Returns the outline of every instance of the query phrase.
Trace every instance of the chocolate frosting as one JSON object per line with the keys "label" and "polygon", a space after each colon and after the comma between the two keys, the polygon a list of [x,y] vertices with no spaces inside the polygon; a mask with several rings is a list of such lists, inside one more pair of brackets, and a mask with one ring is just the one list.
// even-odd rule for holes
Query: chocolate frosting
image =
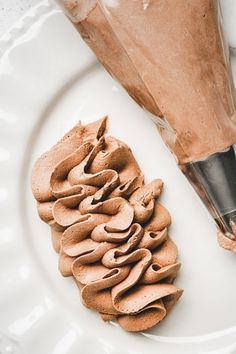
{"label": "chocolate frosting", "polygon": [[63,276],[73,276],[81,292],[81,297],[85,306],[97,310],[105,321],[116,320],[123,329],[130,331],[138,331],[145,330],[159,323],[166,315],[182,294],[182,290],[172,284],[180,267],[177,261],[177,248],[168,235],[167,228],[171,222],[170,214],[157,200],[163,188],[163,182],[158,179],[146,185],[141,171],[128,146],[114,137],[105,137],[107,117],[85,126],[79,123],[54,146],[36,161],[32,174],[32,191],[38,203],[39,217],[51,226],[53,245],[59,256],[59,268]]}
{"label": "chocolate frosting", "polygon": [[233,234],[230,234],[226,236],[220,229],[218,230],[217,235],[218,242],[221,247],[229,251],[236,252],[236,239],[235,234],[236,236],[236,230],[235,225],[236,224],[232,225]]}
{"label": "chocolate frosting", "polygon": [[104,66],[125,88],[128,92],[140,105],[161,118],[155,120],[162,137],[180,164],[195,161],[228,147],[236,142],[235,93],[229,61],[229,51],[223,40],[220,15],[217,0],[149,0],[146,4],[142,1],[115,0],[117,1],[97,0],[92,1],[84,0],[59,0],[83,38],[93,51]]}

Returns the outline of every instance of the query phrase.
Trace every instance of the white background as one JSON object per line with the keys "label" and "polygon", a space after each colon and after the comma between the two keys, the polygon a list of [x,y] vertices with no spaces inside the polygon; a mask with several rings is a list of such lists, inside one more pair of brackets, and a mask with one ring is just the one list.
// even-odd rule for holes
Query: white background
{"label": "white background", "polygon": [[0,36],[6,31],[29,9],[38,3],[41,0],[0,0]]}

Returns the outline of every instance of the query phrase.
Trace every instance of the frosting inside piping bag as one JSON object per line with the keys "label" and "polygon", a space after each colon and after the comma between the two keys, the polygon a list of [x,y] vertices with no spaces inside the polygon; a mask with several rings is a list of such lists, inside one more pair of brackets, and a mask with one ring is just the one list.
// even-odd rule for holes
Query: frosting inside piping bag
{"label": "frosting inside piping bag", "polygon": [[139,104],[155,115],[162,118],[156,119],[157,125],[164,140],[177,159],[179,164],[195,161],[228,147],[236,142],[235,93],[229,61],[229,51],[223,39],[220,14],[217,0],[150,0],[146,3],[140,0],[129,1],[125,0],[110,1],[104,0],[90,1],[67,0],[59,1],[66,9],[67,13],[82,36],[108,71],[123,85],[128,92]]}
{"label": "frosting inside piping bag", "polygon": [[54,248],[59,254],[59,268],[63,276],[73,276],[81,292],[81,298],[85,306],[97,310],[105,321],[116,320],[123,329],[130,331],[138,331],[145,330],[159,323],[167,314],[182,294],[182,290],[176,287],[173,283],[181,264],[177,262],[177,247],[168,235],[167,229],[171,221],[169,213],[157,200],[161,193],[163,186],[162,181],[157,179],[146,185],[141,171],[128,146],[114,137],[106,136],[106,118],[85,126],[79,123],[60,141],[36,161],[32,174],[32,190],[37,202],[39,216],[51,227]]}

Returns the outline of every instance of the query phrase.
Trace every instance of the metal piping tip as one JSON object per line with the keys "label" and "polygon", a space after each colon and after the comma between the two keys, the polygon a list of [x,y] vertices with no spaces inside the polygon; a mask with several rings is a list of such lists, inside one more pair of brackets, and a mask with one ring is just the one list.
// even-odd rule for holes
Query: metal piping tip
{"label": "metal piping tip", "polygon": [[235,252],[236,250],[236,163],[235,144],[223,151],[215,153],[200,160],[180,166],[181,170],[187,177],[201,198],[217,224],[220,230],[219,242],[227,247],[222,246],[228,249],[229,245],[224,243],[227,238],[232,247],[232,242],[235,242]]}

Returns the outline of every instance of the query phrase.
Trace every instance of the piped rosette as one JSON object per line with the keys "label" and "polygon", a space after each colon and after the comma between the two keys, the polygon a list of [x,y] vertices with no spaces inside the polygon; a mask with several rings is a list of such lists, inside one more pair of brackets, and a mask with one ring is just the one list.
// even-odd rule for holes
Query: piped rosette
{"label": "piped rosette", "polygon": [[106,117],[96,122],[85,126],[79,123],[56,145],[37,160],[32,173],[32,190],[37,201],[39,217],[51,226],[53,246],[59,254],[59,269],[63,276],[73,276],[80,290],[84,305],[99,312],[105,321],[116,320],[122,328],[128,331],[140,331],[145,330],[159,323],[167,314],[182,294],[182,290],[172,284],[180,267],[177,257],[177,247],[169,237],[167,229],[171,222],[169,212],[157,202],[163,187],[162,181],[157,179],[145,186],[143,175],[130,149],[124,143],[113,137],[106,137]]}

